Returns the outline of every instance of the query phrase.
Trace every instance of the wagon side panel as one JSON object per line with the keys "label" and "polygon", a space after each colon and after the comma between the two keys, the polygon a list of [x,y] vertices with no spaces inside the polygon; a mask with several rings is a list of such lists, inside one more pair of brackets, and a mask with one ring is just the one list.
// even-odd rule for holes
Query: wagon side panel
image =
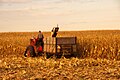
{"label": "wagon side panel", "polygon": [[44,52],[51,53],[56,53],[56,38],[48,37],[49,38],[45,38],[44,45]]}

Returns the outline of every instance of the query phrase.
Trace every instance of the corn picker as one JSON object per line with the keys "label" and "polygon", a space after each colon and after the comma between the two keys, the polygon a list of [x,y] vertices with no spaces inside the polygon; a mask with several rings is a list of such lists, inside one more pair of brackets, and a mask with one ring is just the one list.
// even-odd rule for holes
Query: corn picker
{"label": "corn picker", "polygon": [[[30,40],[30,44],[26,49],[25,53],[24,54],[25,57],[29,56],[32,57],[36,56],[36,52],[34,51],[37,51],[37,54],[40,55],[45,54],[47,58],[49,58],[53,56],[55,56],[57,58],[61,58],[62,56],[66,57],[70,57],[72,56],[76,57],[77,51],[77,46],[76,42],[77,38],[75,37],[56,37],[57,35],[57,33],[59,29],[58,25],[56,25],[58,26],[53,28],[51,34],[52,32],[51,37],[48,37],[43,40],[45,41],[40,42],[40,41],[36,39],[32,39]],[[37,42],[38,44],[38,45],[36,44]],[[44,45],[44,46],[42,45],[43,43]]]}

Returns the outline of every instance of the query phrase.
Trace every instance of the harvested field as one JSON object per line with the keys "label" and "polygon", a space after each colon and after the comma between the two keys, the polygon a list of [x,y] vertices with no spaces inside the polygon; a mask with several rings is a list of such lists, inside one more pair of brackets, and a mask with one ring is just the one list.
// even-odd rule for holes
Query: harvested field
{"label": "harvested field", "polygon": [[[59,31],[58,36],[76,36],[77,38],[78,52],[78,58],[71,58],[67,59],[63,57],[60,59],[53,58],[47,59],[44,56],[32,58],[25,58],[23,55],[27,45],[29,44],[29,39],[33,36],[37,36],[38,32],[24,32],[0,33],[0,80],[25,80],[23,79],[30,80],[79,80],[93,80],[97,79],[104,80],[120,80],[120,30],[105,30],[103,31],[75,31],[69,32],[71,31],[60,32]],[[44,32],[44,37],[48,37],[50,36],[50,32]]]}

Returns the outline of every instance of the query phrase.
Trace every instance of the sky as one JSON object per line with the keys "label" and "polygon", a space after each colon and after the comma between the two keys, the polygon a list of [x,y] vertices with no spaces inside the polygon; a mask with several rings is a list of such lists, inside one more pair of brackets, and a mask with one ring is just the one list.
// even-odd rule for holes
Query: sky
{"label": "sky", "polygon": [[0,32],[20,32],[33,31],[37,31],[41,30],[42,31],[49,31],[58,24],[61,31],[73,31],[78,30],[76,31],[85,30],[120,30],[120,0],[0,0]]}

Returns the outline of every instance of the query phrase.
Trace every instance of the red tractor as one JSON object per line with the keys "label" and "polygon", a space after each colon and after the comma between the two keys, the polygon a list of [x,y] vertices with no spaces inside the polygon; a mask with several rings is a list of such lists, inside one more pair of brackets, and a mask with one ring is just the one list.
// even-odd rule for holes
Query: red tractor
{"label": "red tractor", "polygon": [[29,47],[28,45],[24,54],[25,57],[33,57],[42,55],[43,51],[43,48],[44,42],[39,42],[38,39],[32,38],[30,39],[30,43]]}

